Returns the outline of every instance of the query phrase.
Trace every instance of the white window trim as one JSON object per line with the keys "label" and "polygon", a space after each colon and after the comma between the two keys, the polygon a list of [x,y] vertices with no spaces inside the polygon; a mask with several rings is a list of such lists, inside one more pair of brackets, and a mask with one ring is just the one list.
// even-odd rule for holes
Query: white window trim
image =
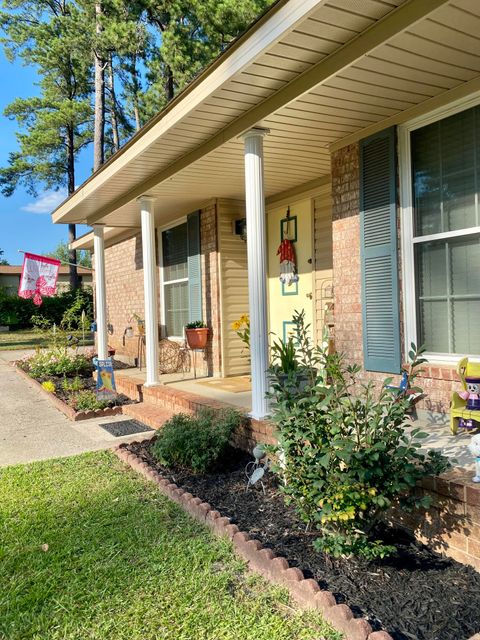
{"label": "white window trim", "polygon": [[[166,326],[165,306],[164,303],[165,298],[164,291],[164,286],[167,284],[171,284],[188,281],[188,277],[183,279],[165,281],[163,261],[163,240],[162,236],[163,232],[170,229],[183,224],[187,223],[187,216],[180,217],[173,222],[157,228],[158,238],[158,248],[160,272],[159,275],[160,293],[160,320],[162,329],[162,333]],[[184,334],[181,336],[168,336],[168,340],[182,342],[186,339]]]}
{"label": "white window trim", "polygon": [[[480,91],[414,119],[398,127],[399,178],[400,184],[400,213],[403,307],[404,339],[404,353],[408,354],[412,341],[418,346],[417,335],[416,300],[414,261],[414,246],[416,242],[427,241],[431,236],[414,237],[411,168],[411,156],[410,135],[412,131],[480,104]],[[429,362],[436,364],[457,364],[460,357],[467,355],[475,359],[480,358],[480,354],[452,354],[426,353],[425,356]],[[435,234],[435,239],[439,239],[464,235],[479,233],[479,226],[460,233],[456,231]]]}

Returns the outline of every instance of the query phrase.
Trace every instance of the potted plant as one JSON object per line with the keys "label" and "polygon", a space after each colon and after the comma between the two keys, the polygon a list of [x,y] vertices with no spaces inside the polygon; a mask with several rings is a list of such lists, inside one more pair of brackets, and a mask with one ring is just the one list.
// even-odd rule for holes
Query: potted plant
{"label": "potted plant", "polygon": [[204,349],[207,345],[209,330],[203,321],[199,320],[190,322],[185,325],[185,333],[187,342],[190,349]]}

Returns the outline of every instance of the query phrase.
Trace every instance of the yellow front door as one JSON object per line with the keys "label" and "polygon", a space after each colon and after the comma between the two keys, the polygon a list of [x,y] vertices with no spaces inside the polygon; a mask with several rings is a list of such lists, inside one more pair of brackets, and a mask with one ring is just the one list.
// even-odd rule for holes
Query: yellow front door
{"label": "yellow front door", "polygon": [[[268,278],[269,320],[270,342],[274,341],[276,337],[284,339],[292,328],[292,318],[294,311],[305,311],[306,323],[310,325],[313,338],[314,313],[312,263],[313,255],[313,202],[310,198],[290,203],[290,213],[287,220],[287,205],[267,209],[268,251]],[[292,243],[295,251],[298,277],[298,282],[287,285],[280,282],[280,257],[277,252],[283,238],[288,236]]]}

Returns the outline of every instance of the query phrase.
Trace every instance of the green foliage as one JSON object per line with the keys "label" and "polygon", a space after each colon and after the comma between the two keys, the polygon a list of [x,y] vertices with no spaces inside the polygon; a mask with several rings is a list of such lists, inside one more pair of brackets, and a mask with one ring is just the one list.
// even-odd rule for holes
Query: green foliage
{"label": "green foliage", "polygon": [[50,393],[55,393],[56,389],[56,387],[53,381],[48,380],[43,382],[42,383],[41,385],[44,390]]}
{"label": "green foliage", "polygon": [[12,294],[0,287],[0,324],[18,328],[34,327],[40,330],[46,330],[54,325],[70,330],[82,328],[82,311],[85,311],[85,330],[87,330],[93,315],[93,297],[91,288],[87,287],[74,291],[68,290],[51,297],[45,297],[40,308],[35,306],[31,299],[23,299],[16,294]]}
{"label": "green foliage", "polygon": [[61,386],[64,391],[71,394],[77,393],[83,390],[85,384],[83,378],[76,376],[72,379],[70,379],[65,377],[62,381]]}
{"label": "green foliage", "polygon": [[7,260],[3,257],[5,251],[0,249],[0,265],[7,265],[9,264]]}
{"label": "green foliage", "polygon": [[25,359],[21,362],[21,367],[29,373],[34,378],[38,378],[52,376],[57,376],[86,375],[94,369],[90,358],[85,355],[74,350],[72,351],[65,348],[55,348],[48,350],[39,350],[32,357]]}
{"label": "green foliage", "polygon": [[[335,556],[355,554],[367,558],[382,557],[394,552],[394,548],[377,538],[377,528],[382,516],[396,500],[405,510],[429,506],[429,499],[416,497],[413,490],[422,477],[445,470],[448,466],[447,459],[435,452],[424,453],[419,450],[426,434],[417,429],[406,431],[407,414],[411,401],[408,393],[403,395],[390,386],[392,381],[388,379],[376,390],[374,383],[361,384],[358,378],[361,368],[355,365],[344,366],[342,356],[328,354],[319,348],[299,354],[300,363],[313,362],[323,365],[313,384],[293,390],[279,383],[273,384],[273,417],[277,425],[279,445],[275,450],[278,459],[276,470],[283,478],[282,488],[302,519],[321,532],[315,543],[318,549]],[[422,350],[413,345],[410,354],[409,391],[420,392],[413,382],[423,361]]]}
{"label": "green foliage", "polygon": [[88,390],[82,390],[71,396],[70,401],[71,406],[77,411],[94,411],[98,409],[103,409],[107,407],[110,401],[106,400],[98,400],[94,391]]}
{"label": "green foliage", "polygon": [[287,341],[285,342],[281,340],[274,342],[271,348],[272,364],[276,371],[288,374],[298,370],[299,365],[297,361],[296,350],[292,337],[289,337]]}
{"label": "green foliage", "polygon": [[[48,253],[45,253],[45,255],[60,260],[61,262],[68,263],[70,260],[70,252],[67,242],[60,242],[54,250]],[[91,268],[92,266],[91,254],[90,251],[84,250],[76,250],[76,265],[87,268]]]}
{"label": "green foliage", "polygon": [[185,325],[185,329],[192,329],[207,328],[207,325],[201,320],[197,320],[195,321],[189,322]]}
{"label": "green foliage", "polygon": [[243,419],[239,412],[230,409],[219,411],[205,408],[200,410],[196,416],[181,414],[174,415],[158,432],[157,438],[152,448],[153,453],[159,461],[168,466],[174,464],[191,469],[196,472],[204,473],[213,469],[220,461],[226,450],[233,432],[239,427]]}

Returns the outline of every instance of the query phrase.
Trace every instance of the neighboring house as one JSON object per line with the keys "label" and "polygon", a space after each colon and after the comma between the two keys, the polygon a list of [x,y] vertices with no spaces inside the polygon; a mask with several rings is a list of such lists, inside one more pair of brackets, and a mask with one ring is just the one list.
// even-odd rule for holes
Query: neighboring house
{"label": "neighboring house", "polygon": [[[446,412],[452,389],[458,387],[454,371],[460,355],[480,357],[480,210],[480,4],[474,0],[356,0],[287,0],[278,2],[78,190],[52,214],[55,223],[90,224],[95,231],[74,242],[76,248],[95,249],[99,353],[105,355],[107,342],[133,358],[137,348],[135,339],[124,337],[134,312],[146,319],[147,385],[158,384],[158,336],[182,337],[185,321],[203,318],[213,330],[208,359],[210,375],[231,376],[249,368],[231,323],[243,313],[251,313],[252,415],[261,419],[267,412],[265,372],[270,331],[284,337],[295,309],[304,309],[318,342],[324,329],[326,307],[334,303],[335,346],[350,360],[363,364],[366,379],[381,379],[387,374],[399,374],[411,341],[426,345],[429,362],[421,382],[426,392],[424,410]],[[295,241],[299,282],[288,287],[280,283],[277,251],[284,229]],[[247,221],[246,242],[242,230],[244,217]]]}
{"label": "neighboring house", "polygon": [[[16,294],[18,291],[22,269],[22,265],[0,265],[0,288],[4,288],[10,293]],[[57,283],[57,292],[60,293],[69,288],[69,267],[61,265],[59,269],[59,273]],[[81,287],[92,286],[92,270],[81,267],[77,267]]]}

